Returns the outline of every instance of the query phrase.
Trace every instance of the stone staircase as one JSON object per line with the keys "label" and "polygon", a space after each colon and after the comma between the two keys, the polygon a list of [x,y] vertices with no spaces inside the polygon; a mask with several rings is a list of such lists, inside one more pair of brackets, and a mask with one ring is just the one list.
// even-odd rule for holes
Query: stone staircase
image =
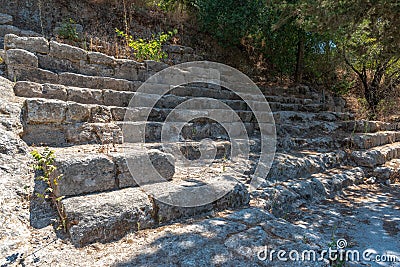
{"label": "stone staircase", "polygon": [[[343,100],[333,97],[327,93],[314,91],[305,86],[289,88],[261,88],[271,108],[275,122],[278,141],[277,152],[268,177],[257,190],[249,192],[248,184],[260,151],[260,126],[247,104],[232,91],[209,84],[195,83],[177,87],[162,97],[151,111],[148,120],[143,120],[143,115],[148,109],[146,103],[160,97],[152,94],[137,94],[137,89],[152,75],[169,66],[163,63],[148,61],[141,63],[131,60],[119,59],[38,37],[17,36],[18,32],[6,32],[4,40],[6,71],[7,77],[14,82],[14,95],[25,99],[21,114],[23,129],[21,137],[26,143],[40,150],[49,145],[56,153],[57,174],[64,174],[56,189],[58,194],[66,197],[62,202],[71,225],[69,232],[73,244],[79,247],[95,242],[107,242],[121,238],[127,233],[188,217],[196,216],[218,210],[236,208],[251,205],[261,207],[281,217],[305,202],[332,197],[346,186],[363,182],[369,176],[389,177],[398,170],[396,158],[400,158],[399,124],[370,121],[355,121],[353,115],[346,112]],[[189,159],[197,159],[204,149],[202,139],[211,139],[216,154],[209,171],[205,173],[203,167],[175,165],[175,157],[164,150],[161,143],[161,131],[167,117],[176,106],[187,100],[199,97],[216,98],[234,110],[241,120],[251,141],[251,147],[249,164],[234,163],[228,156],[232,145],[226,130],[218,123],[207,118],[208,112],[202,107],[197,110],[177,110],[183,113],[194,112],[202,117],[186,124],[180,134],[180,139],[171,145],[178,149]],[[166,180],[161,183],[146,170],[139,168],[135,169],[142,185],[174,197],[176,185],[191,187],[200,182],[218,178],[222,173],[235,177],[234,181],[221,180],[219,186],[231,188],[227,195],[211,203],[196,207],[181,207],[169,205],[158,200],[138,186],[127,165],[127,161],[142,162],[148,155],[156,171]],[[122,127],[128,123],[132,131],[139,131],[144,125],[146,130],[144,145],[138,141],[128,145],[123,142]],[[129,108],[129,102],[134,95],[144,107]],[[221,113],[226,112],[210,105],[208,109]],[[129,122],[124,121],[127,110],[131,116]],[[236,169],[244,169],[243,175],[237,175]],[[254,104],[261,100],[254,96]]]}

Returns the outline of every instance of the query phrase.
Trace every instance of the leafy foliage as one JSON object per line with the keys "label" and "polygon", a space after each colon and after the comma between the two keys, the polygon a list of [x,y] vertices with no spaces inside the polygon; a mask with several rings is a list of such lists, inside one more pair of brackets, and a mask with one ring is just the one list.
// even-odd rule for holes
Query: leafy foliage
{"label": "leafy foliage", "polygon": [[244,0],[239,1],[235,0],[222,0],[218,1],[212,0],[201,0],[197,2],[198,10],[198,18],[203,29],[216,37],[221,42],[228,45],[235,45],[240,44],[241,39],[245,36],[254,33],[258,30],[259,22],[265,7],[262,0]]}
{"label": "leafy foliage", "polygon": [[158,0],[156,4],[158,7],[165,11],[182,10],[180,11],[186,10],[190,12],[194,12],[198,9],[197,8],[196,0]]}
{"label": "leafy foliage", "polygon": [[166,33],[161,32],[157,38],[153,35],[150,40],[139,39],[135,39],[130,35],[116,28],[116,33],[120,36],[124,37],[129,45],[134,51],[135,58],[139,61],[150,60],[160,61],[168,56],[162,49],[162,45],[166,43],[170,38],[177,34],[178,31],[175,29]]}
{"label": "leafy foliage", "polygon": [[57,169],[54,163],[55,158],[54,151],[50,150],[49,148],[45,148],[42,153],[36,150],[32,150],[31,154],[35,160],[35,164],[32,165],[33,169],[42,173],[42,175],[36,177],[35,180],[44,182],[47,186],[44,192],[40,193],[36,193],[37,196],[44,199],[50,200],[56,208],[61,222],[60,226],[66,231],[68,227],[66,214],[63,207],[61,203],[63,196],[58,196],[56,193],[56,188],[60,179],[62,178],[62,175],[54,176],[53,173]]}
{"label": "leafy foliage", "polygon": [[371,111],[374,112],[382,99],[386,97],[400,85],[400,17],[400,2],[391,0],[374,1],[330,0],[290,0],[284,1],[272,0],[267,2],[256,0],[223,0],[219,1],[209,0],[197,0],[199,22],[205,31],[209,32],[225,45],[250,46],[252,52],[259,54],[258,58],[264,58],[269,65],[269,72],[273,71],[277,74],[294,76],[295,80],[301,82],[303,76],[307,81],[317,84],[323,85],[340,93],[344,93],[357,84],[351,76],[351,71],[360,81],[364,90],[364,95]]}
{"label": "leafy foliage", "polygon": [[341,1],[327,0],[316,1],[308,0],[299,0],[297,5],[301,14],[304,19],[304,27],[313,32],[324,32],[329,33],[331,38],[337,46],[338,54],[346,64],[357,76],[363,86],[365,98],[372,113],[375,113],[378,106],[382,99],[388,96],[400,83],[400,26],[400,19],[398,15],[400,11],[400,2],[391,0],[373,1],[369,0],[365,1],[355,1],[345,0]]}
{"label": "leafy foliage", "polygon": [[79,39],[79,35],[77,31],[76,24],[75,26],[76,22],[73,19],[69,18],[68,20],[64,20],[61,24],[61,25],[58,31],[58,34],[61,38],[66,39],[73,41],[78,41]]}

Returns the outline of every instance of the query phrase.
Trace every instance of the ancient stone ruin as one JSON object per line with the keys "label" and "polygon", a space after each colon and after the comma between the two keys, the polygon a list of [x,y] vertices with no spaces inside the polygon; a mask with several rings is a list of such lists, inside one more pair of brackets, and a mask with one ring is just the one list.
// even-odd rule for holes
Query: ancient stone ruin
{"label": "ancient stone ruin", "polygon": [[[48,40],[30,32],[22,31],[8,24],[13,20],[2,14],[0,22],[0,36],[4,36],[4,49],[0,54],[5,61],[4,75],[11,81],[14,93],[21,101],[20,121],[22,126],[20,137],[27,145],[39,150],[49,145],[55,152],[57,172],[64,175],[57,186],[58,194],[66,197],[62,201],[68,220],[73,222],[68,230],[72,243],[79,248],[95,242],[111,242],[122,238],[128,233],[154,227],[168,223],[228,209],[242,209],[250,206],[269,211],[275,216],[280,217],[306,203],[332,198],[344,188],[354,184],[361,184],[370,177],[376,177],[381,183],[390,183],[390,178],[396,174],[400,155],[400,124],[375,121],[364,121],[354,120],[354,115],[346,111],[346,103],[341,99],[305,86],[289,88],[270,87],[261,89],[270,106],[275,121],[277,137],[277,150],[269,175],[257,190],[250,192],[248,182],[260,150],[260,127],[245,101],[229,90],[211,84],[195,83],[176,87],[160,99],[152,110],[147,121],[130,121],[133,130],[145,125],[146,148],[154,166],[167,181],[150,185],[168,192],[170,184],[187,184],[189,179],[200,179],[216,176],[217,172],[201,173],[201,168],[193,168],[189,174],[182,168],[174,165],[174,156],[163,150],[160,144],[163,124],[169,113],[178,105],[189,99],[204,97],[218,99],[236,112],[244,124],[251,141],[250,167],[243,177],[238,177],[232,190],[221,198],[209,204],[197,207],[176,207],[162,203],[141,189],[132,177],[126,163],[125,157],[138,161],[147,156],[139,149],[127,155],[123,152],[123,125],[127,123],[124,119],[130,101],[139,87],[152,75],[168,67],[165,63],[146,61],[142,63],[126,59],[118,59],[101,53],[87,51],[80,48]],[[218,123],[205,118],[192,121],[185,126],[178,141],[173,145],[190,159],[198,157],[202,139],[210,138],[217,152],[213,165],[231,174],[236,165],[226,157],[231,149],[230,140]],[[176,63],[198,59],[191,48],[173,47],[168,51],[177,55],[171,58]],[[140,118],[141,108],[137,107],[133,112]],[[155,95],[141,95],[144,102]]]}

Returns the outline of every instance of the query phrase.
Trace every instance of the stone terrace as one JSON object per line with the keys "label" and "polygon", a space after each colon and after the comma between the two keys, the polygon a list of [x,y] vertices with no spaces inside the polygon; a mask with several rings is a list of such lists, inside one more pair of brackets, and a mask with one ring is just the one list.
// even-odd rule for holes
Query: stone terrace
{"label": "stone terrace", "polygon": [[[147,78],[169,66],[163,63],[148,61],[141,63],[132,60],[118,59],[96,52],[89,52],[79,48],[38,37],[27,37],[18,30],[4,36],[4,54],[7,78],[12,81],[15,95],[24,101],[21,116],[23,127],[22,139],[29,145],[33,145],[40,150],[49,145],[56,151],[58,172],[64,175],[57,188],[58,194],[66,196],[63,202],[68,218],[75,223],[69,230],[72,243],[79,247],[95,242],[108,242],[121,238],[130,232],[153,227],[180,219],[204,214],[213,211],[253,206],[272,212],[275,216],[282,216],[308,202],[331,198],[347,186],[362,183],[369,177],[379,177],[383,183],[390,183],[390,179],[397,173],[397,160],[400,156],[400,124],[374,121],[355,121],[353,115],[345,111],[345,102],[326,93],[317,92],[305,86],[290,88],[261,88],[270,105],[275,121],[278,140],[277,152],[269,175],[258,189],[250,193],[247,185],[260,151],[260,126],[246,103],[231,91],[212,85],[198,83],[177,87],[162,97],[151,111],[149,120],[142,120],[142,114],[147,108],[137,107],[129,112],[137,115],[137,120],[128,122],[132,128],[146,125],[146,148],[153,164],[166,181],[149,185],[167,191],[172,184],[192,186],[197,182],[216,177],[222,172],[235,176],[235,168],[246,168],[226,158],[231,148],[229,137],[221,125],[205,118],[192,121],[185,125],[178,142],[173,144],[191,159],[197,158],[201,150],[201,139],[210,138],[217,150],[216,157],[211,167],[207,171],[197,166],[189,170],[176,165],[174,157],[162,149],[160,142],[161,129],[168,114],[178,105],[189,99],[200,97],[208,97],[220,100],[234,110],[243,122],[251,140],[250,163],[243,175],[237,176],[230,192],[222,198],[210,204],[192,208],[184,208],[167,205],[147,194],[136,184],[127,167],[125,157],[139,162],[147,156],[138,148],[125,156],[122,129],[129,101]],[[140,94],[143,103],[159,96]],[[143,170],[138,170],[149,183],[155,180]],[[180,112],[195,112],[206,115],[202,109]]]}

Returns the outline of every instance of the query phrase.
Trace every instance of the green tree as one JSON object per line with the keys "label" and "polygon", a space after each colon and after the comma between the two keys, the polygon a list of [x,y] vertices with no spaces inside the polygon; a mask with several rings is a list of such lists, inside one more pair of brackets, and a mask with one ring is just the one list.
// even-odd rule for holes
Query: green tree
{"label": "green tree", "polygon": [[343,60],[358,77],[362,84],[365,98],[368,103],[373,114],[383,97],[398,86],[400,82],[400,15],[400,2],[393,0],[382,0],[378,1],[370,0],[340,0],[342,1],[328,0],[315,1],[309,0],[300,0],[297,5],[299,12],[304,20],[303,24],[306,29],[314,32],[327,33],[333,41]]}

